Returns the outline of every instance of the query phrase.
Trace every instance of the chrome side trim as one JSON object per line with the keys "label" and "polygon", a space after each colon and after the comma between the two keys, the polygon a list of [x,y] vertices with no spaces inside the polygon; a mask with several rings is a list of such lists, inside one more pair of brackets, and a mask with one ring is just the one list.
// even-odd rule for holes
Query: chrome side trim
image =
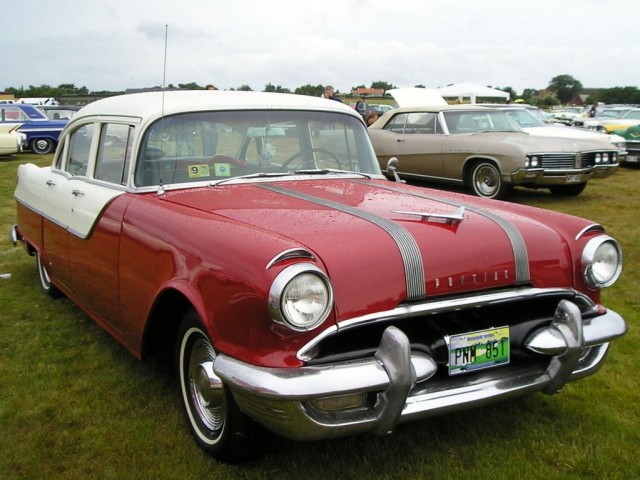
{"label": "chrome side trim", "polygon": [[402,256],[405,273],[408,301],[414,301],[426,298],[425,276],[424,267],[420,251],[414,238],[406,229],[394,222],[387,219],[365,211],[336,202],[320,198],[272,185],[260,185],[261,188],[277,193],[289,196],[347,213],[368,221],[385,230],[395,241]]}
{"label": "chrome side trim", "polygon": [[[462,203],[444,199],[425,194],[409,191],[394,185],[381,185],[377,184],[376,187],[416,197],[421,198],[454,206],[458,208],[463,207],[468,210],[485,217],[492,221],[502,228],[509,239],[513,249],[515,264],[516,280],[516,284],[521,285],[529,283],[530,279],[529,263],[528,252],[523,238],[519,230],[509,221],[491,212]],[[353,181],[359,183],[365,183],[357,179]]]}

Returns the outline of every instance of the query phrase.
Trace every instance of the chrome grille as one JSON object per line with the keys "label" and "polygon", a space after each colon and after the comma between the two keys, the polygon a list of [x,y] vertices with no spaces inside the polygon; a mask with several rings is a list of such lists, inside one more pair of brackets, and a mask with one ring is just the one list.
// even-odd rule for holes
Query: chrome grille
{"label": "chrome grille", "polygon": [[606,164],[616,163],[612,160],[613,152],[609,151],[589,151],[587,152],[581,152],[580,165],[583,168],[591,167],[596,165],[595,158],[597,154],[601,155],[605,153],[609,154],[609,160]]}
{"label": "chrome grille", "polygon": [[552,153],[548,154],[542,154],[538,156],[541,160],[541,166],[545,169],[572,169],[576,168],[576,158],[575,154],[571,153]]}

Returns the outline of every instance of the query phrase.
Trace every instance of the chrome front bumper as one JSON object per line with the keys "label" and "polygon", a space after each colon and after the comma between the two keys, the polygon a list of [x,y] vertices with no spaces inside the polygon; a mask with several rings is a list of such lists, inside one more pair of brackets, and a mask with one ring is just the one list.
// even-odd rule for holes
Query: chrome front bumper
{"label": "chrome front bumper", "polygon": [[[423,352],[412,352],[408,338],[397,327],[388,327],[383,334],[378,350],[372,358],[336,364],[286,369],[265,368],[249,365],[224,355],[216,357],[214,370],[230,389],[240,409],[258,422],[279,435],[296,440],[311,440],[336,437],[370,431],[381,434],[389,433],[397,423],[438,414],[482,405],[538,391],[550,394],[558,392],[566,383],[596,372],[604,362],[610,341],[626,334],[626,322],[616,313],[610,310],[597,317],[584,320],[577,306],[566,300],[560,300],[554,319],[549,325],[530,332],[523,345],[530,352],[550,357],[546,369],[505,366],[468,376],[460,375],[443,382],[435,379],[437,367],[433,358]],[[359,394],[369,396],[369,404],[350,408],[326,410],[318,407],[318,399],[355,396]]]}
{"label": "chrome front bumper", "polygon": [[521,169],[509,174],[503,174],[502,177],[505,183],[516,186],[521,185],[553,186],[558,185],[568,185],[567,181],[570,176],[580,175],[581,179],[579,183],[583,183],[595,178],[601,179],[610,177],[619,169],[619,163],[614,164],[599,165],[586,169],[578,169],[554,171],[540,168],[536,169]]}

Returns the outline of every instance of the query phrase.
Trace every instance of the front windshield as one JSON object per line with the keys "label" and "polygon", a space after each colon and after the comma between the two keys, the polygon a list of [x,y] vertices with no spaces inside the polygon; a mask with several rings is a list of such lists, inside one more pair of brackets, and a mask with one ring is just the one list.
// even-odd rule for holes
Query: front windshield
{"label": "front windshield", "polygon": [[517,122],[519,126],[523,128],[538,127],[543,127],[548,125],[537,117],[536,117],[534,113],[526,109],[510,109],[506,111],[507,115]]}
{"label": "front windshield", "polygon": [[364,125],[352,116],[329,112],[244,110],[239,111],[195,112],[166,117],[154,123],[145,133],[138,156],[135,178],[136,186],[162,185],[204,181],[215,182],[250,175],[284,175],[302,170],[340,170],[379,175],[380,171]]}
{"label": "front windshield", "polygon": [[464,134],[497,131],[518,132],[522,131],[518,124],[503,111],[491,110],[468,110],[463,111],[445,111],[444,116],[450,134]]}

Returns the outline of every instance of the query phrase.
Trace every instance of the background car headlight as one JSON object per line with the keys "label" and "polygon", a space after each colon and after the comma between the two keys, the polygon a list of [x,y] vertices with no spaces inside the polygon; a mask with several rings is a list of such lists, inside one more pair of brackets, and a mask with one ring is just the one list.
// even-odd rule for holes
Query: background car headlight
{"label": "background car headlight", "polygon": [[592,239],[585,245],[582,256],[582,265],[585,281],[590,285],[597,288],[602,288],[612,285],[620,275],[622,267],[622,254],[620,246],[617,241],[607,235],[603,235]]}
{"label": "background car headlight", "polygon": [[269,308],[274,321],[284,323],[294,330],[299,331],[310,330],[318,326],[329,316],[333,303],[333,294],[330,282],[327,276],[316,265],[305,263],[299,263],[286,268],[277,276],[272,285],[269,295]]}
{"label": "background car headlight", "polygon": [[540,163],[540,160],[538,156],[532,155],[528,155],[527,157],[526,155],[525,166],[527,168],[535,168],[539,167]]}

